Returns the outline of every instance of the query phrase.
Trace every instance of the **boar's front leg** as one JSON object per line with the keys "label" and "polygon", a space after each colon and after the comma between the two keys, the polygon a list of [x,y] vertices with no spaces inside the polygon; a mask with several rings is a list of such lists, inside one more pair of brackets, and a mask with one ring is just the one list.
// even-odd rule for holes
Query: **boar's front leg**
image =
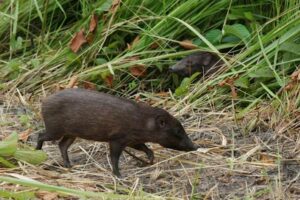
{"label": "boar's front leg", "polygon": [[114,141],[109,143],[110,149],[110,155],[113,171],[113,175],[114,173],[117,177],[121,177],[121,174],[120,174],[118,165],[120,156],[122,152],[125,147],[125,146],[119,143],[119,142]]}
{"label": "boar's front leg", "polygon": [[152,165],[154,160],[154,154],[152,150],[148,148],[145,144],[141,143],[143,144],[140,144],[130,145],[130,147],[140,151],[143,151],[147,156],[150,162],[150,165]]}

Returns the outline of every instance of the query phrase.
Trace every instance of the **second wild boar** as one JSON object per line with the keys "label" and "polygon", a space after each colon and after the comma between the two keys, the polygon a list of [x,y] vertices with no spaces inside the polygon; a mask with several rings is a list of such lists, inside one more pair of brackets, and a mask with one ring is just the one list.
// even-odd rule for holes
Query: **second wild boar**
{"label": "second wild boar", "polygon": [[169,66],[169,71],[175,73],[184,77],[186,77],[190,76],[196,72],[200,72],[202,77],[206,77],[209,76],[214,73],[223,65],[223,61],[216,55],[212,53],[208,52],[199,52],[191,54],[185,57],[179,61],[174,65],[170,67]]}
{"label": "second wild boar", "polygon": [[67,89],[49,96],[42,104],[42,114],[45,125],[45,132],[39,134],[36,149],[41,149],[43,145],[44,141],[60,140],[59,147],[64,163],[64,167],[71,167],[67,151],[70,146],[74,141],[76,137],[90,140],[108,142],[110,150],[110,155],[113,171],[116,176],[120,176],[118,165],[119,158],[125,147],[130,147],[145,152],[151,164],[153,162],[154,156],[153,152],[144,144],[148,142],[157,143],[167,148],[184,151],[190,151],[198,149],[189,138],[180,122],[166,111],[162,109],[153,107],[142,103],[137,103],[127,99],[99,92],[81,89]]}

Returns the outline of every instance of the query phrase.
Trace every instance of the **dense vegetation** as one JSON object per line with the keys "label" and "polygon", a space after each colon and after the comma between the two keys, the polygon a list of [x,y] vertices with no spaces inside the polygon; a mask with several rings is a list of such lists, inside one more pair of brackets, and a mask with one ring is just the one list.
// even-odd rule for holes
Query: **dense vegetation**
{"label": "dense vegetation", "polygon": [[[53,90],[58,87],[68,87],[73,80],[72,86],[76,85],[129,96],[139,93],[156,93],[173,92],[171,96],[179,102],[179,109],[195,109],[209,106],[216,109],[235,110],[238,120],[253,110],[269,110],[276,111],[271,125],[278,124],[281,119],[286,119],[289,127],[298,127],[300,96],[299,91],[300,71],[300,0],[279,1],[263,0],[173,0],[144,0],[140,1],[132,0],[83,0],[79,1],[59,0],[12,0],[0,2],[0,85],[1,93],[18,91],[23,94],[37,94],[45,90]],[[213,77],[203,81],[193,78],[182,78],[168,72],[168,67],[184,56],[197,51],[209,51],[220,55],[225,63],[224,69]],[[257,123],[257,119],[252,119],[249,126]]]}

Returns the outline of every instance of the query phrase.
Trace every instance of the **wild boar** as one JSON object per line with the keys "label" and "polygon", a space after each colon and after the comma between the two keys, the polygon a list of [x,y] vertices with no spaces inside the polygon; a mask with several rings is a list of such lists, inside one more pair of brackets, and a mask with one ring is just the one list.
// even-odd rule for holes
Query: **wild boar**
{"label": "wild boar", "polygon": [[206,77],[209,76],[215,72],[223,65],[223,61],[216,55],[208,52],[198,52],[192,54],[185,57],[179,61],[174,65],[170,67],[169,66],[169,71],[175,73],[184,77],[186,77],[190,76],[196,72],[200,72],[202,77]]}
{"label": "wild boar", "polygon": [[70,146],[74,141],[76,137],[90,140],[108,142],[110,150],[110,157],[114,175],[120,176],[118,164],[120,156],[125,147],[130,147],[144,152],[152,164],[154,159],[154,153],[144,144],[148,142],[157,143],[167,148],[184,151],[192,151],[198,148],[189,138],[180,122],[166,111],[160,108],[152,107],[143,103],[137,103],[131,100],[95,91],[80,89],[66,89],[50,96],[42,102],[42,114],[45,126],[45,132],[39,133],[36,149],[42,149],[44,141],[60,140],[59,147],[65,167],[71,167],[67,151]]}

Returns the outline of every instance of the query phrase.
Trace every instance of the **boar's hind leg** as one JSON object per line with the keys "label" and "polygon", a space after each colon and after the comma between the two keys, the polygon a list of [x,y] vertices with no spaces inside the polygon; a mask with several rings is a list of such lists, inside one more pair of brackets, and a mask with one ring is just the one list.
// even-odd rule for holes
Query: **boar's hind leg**
{"label": "boar's hind leg", "polygon": [[41,150],[43,145],[44,141],[50,141],[57,140],[61,137],[60,135],[50,134],[46,131],[47,132],[43,132],[39,133],[38,137],[37,142],[36,150]]}
{"label": "boar's hind leg", "polygon": [[60,149],[64,164],[64,167],[70,168],[71,166],[67,151],[71,144],[74,142],[75,138],[76,137],[70,137],[64,136],[60,142],[59,143],[59,149]]}
{"label": "boar's hind leg", "polygon": [[110,154],[111,162],[113,170],[113,175],[114,173],[117,177],[121,177],[121,174],[120,174],[118,165],[120,156],[124,148],[124,146],[117,142],[111,142],[109,143],[110,149]]}
{"label": "boar's hind leg", "polygon": [[130,147],[140,151],[143,151],[147,156],[149,160],[151,165],[153,164],[154,158],[154,154],[152,150],[148,148],[145,144],[137,144],[135,145],[131,145]]}

